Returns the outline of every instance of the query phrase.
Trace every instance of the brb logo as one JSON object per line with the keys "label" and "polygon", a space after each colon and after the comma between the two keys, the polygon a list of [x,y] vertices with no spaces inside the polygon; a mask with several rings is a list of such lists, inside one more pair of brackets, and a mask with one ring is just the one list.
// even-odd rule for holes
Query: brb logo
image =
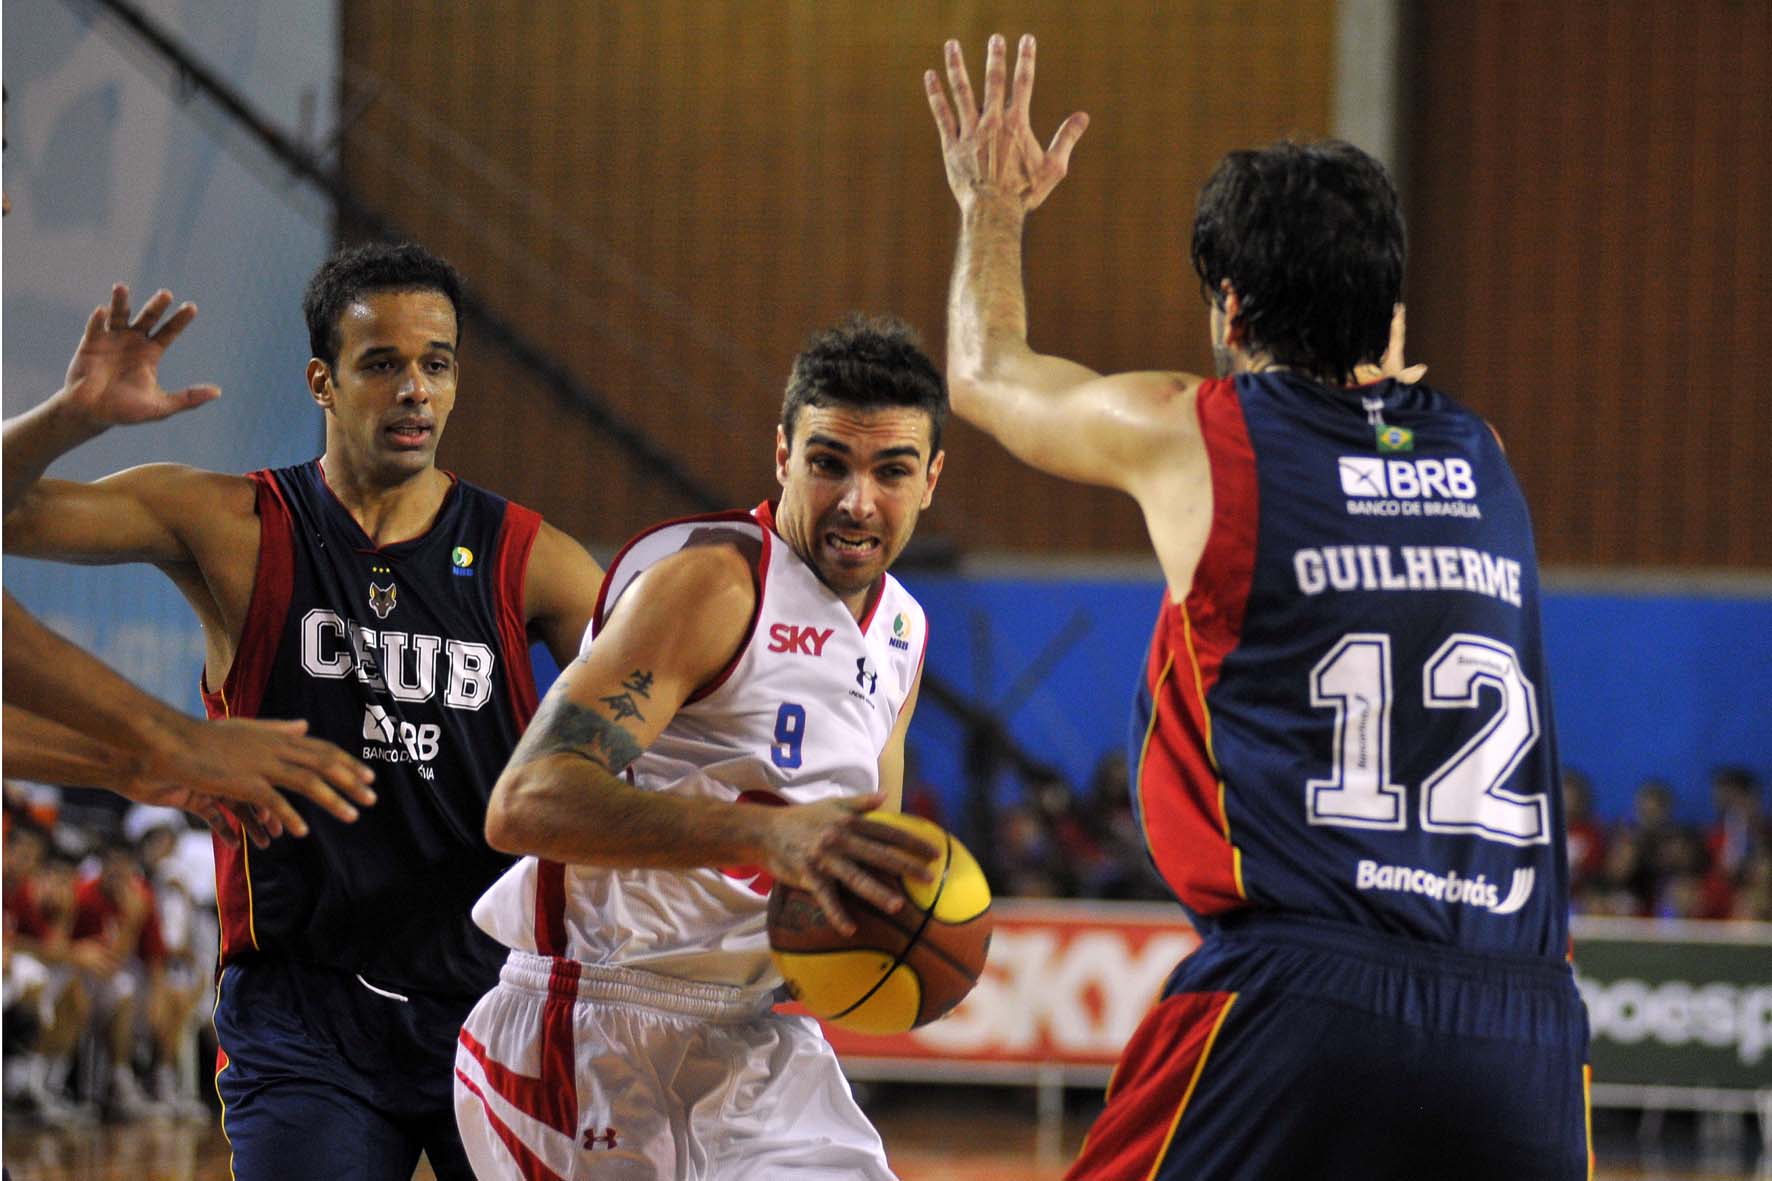
{"label": "brb logo", "polygon": [[824,645],[834,633],[833,628],[820,628],[783,623],[776,623],[770,626],[768,651],[775,653],[794,653],[815,656],[821,655]]}
{"label": "brb logo", "polygon": [[1347,496],[1346,509],[1349,514],[1371,516],[1453,516],[1474,519],[1481,518],[1480,508],[1474,502],[1478,491],[1471,464],[1465,459],[1392,459],[1364,456],[1342,456],[1337,459],[1341,491]]}
{"label": "brb logo", "polygon": [[1471,466],[1468,461],[1460,459],[1386,459],[1358,456],[1341,456],[1338,461],[1342,491],[1348,496],[1368,498],[1424,499],[1430,498],[1468,500],[1475,499],[1477,491]]}

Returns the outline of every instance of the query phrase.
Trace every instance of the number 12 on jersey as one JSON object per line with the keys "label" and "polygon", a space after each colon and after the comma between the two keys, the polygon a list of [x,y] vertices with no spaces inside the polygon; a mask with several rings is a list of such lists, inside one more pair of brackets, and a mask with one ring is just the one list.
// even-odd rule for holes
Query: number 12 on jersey
{"label": "number 12 on jersey", "polygon": [[[1421,783],[1421,828],[1430,832],[1463,833],[1518,846],[1549,843],[1549,802],[1542,793],[1520,794],[1501,787],[1541,736],[1536,689],[1522,672],[1515,649],[1492,638],[1462,633],[1448,637],[1423,668],[1423,705],[1429,709],[1477,709],[1484,686],[1499,692],[1499,709],[1478,732]],[[1349,633],[1313,667],[1310,684],[1312,706],[1336,711],[1332,776],[1307,780],[1307,817],[1312,824],[1402,831],[1408,824],[1405,787],[1389,782],[1395,699],[1390,636],[1382,633]]]}

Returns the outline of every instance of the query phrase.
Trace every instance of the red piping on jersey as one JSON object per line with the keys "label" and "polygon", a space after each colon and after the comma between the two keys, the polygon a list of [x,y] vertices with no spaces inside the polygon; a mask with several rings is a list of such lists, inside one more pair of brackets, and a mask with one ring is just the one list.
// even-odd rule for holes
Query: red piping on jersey
{"label": "red piping on jersey", "polygon": [[538,954],[558,957],[566,954],[566,937],[564,917],[565,888],[563,863],[546,859],[538,859],[535,902],[534,937]]}
{"label": "red piping on jersey", "polygon": [[865,636],[884,598],[884,593],[886,585],[886,576],[884,571],[872,591],[874,597],[863,616],[859,621],[860,632]]}
{"label": "red piping on jersey", "polygon": [[247,476],[255,485],[255,510],[260,522],[256,571],[246,616],[232,662],[218,694],[209,689],[206,668],[199,683],[208,716],[257,717],[280,642],[292,594],[294,574],[293,516],[273,473],[262,469]]}
{"label": "red piping on jersey", "polygon": [[732,658],[717,675],[690,695],[684,704],[692,704],[702,700],[714,693],[727,681],[736,669],[751,645],[762,611],[775,536],[772,509],[768,502],[764,502],[748,517],[763,526],[761,551],[753,575],[755,603],[743,637]]}
{"label": "red piping on jersey", "polygon": [[1144,756],[1135,772],[1146,838],[1159,871],[1186,907],[1200,914],[1214,914],[1238,906],[1247,899],[1240,854],[1232,839],[1226,794],[1212,750],[1208,698],[1225,659],[1238,643],[1254,571],[1259,503],[1253,451],[1233,382],[1213,379],[1200,385],[1196,406],[1210,463],[1213,503],[1211,528],[1186,599],[1178,603],[1166,598],[1158,619],[1146,673],[1152,711]]}
{"label": "red piping on jersey", "polygon": [[527,1076],[491,1058],[486,1048],[465,1028],[459,1032],[459,1044],[478,1062],[492,1091],[525,1115],[565,1135],[574,1137],[578,1111],[574,1054],[573,1016],[581,969],[577,961],[556,958],[553,965],[543,1009],[538,1076]]}
{"label": "red piping on jersey", "polygon": [[[294,578],[293,517],[275,477],[268,469],[249,474],[255,489],[255,512],[259,519],[259,544],[253,585],[247,613],[232,661],[219,691],[212,691],[207,684],[207,668],[200,676],[200,692],[209,717],[258,717],[288,613]],[[229,846],[218,835],[214,839],[218,914],[220,926],[220,960],[224,964],[240,952],[257,948],[249,864],[249,845],[237,820],[230,817],[235,842]]]}
{"label": "red piping on jersey", "polygon": [[520,1137],[494,1113],[488,1100],[466,1073],[457,1067],[456,1076],[463,1086],[479,1100],[488,1123],[500,1141],[511,1155],[524,1181],[565,1181],[523,1143]]}
{"label": "red piping on jersey", "polygon": [[527,577],[532,549],[541,525],[541,516],[529,508],[507,501],[497,540],[494,567],[497,625],[506,672],[505,683],[519,728],[524,728],[537,710],[538,699],[527,639],[525,597]]}
{"label": "red piping on jersey", "polygon": [[760,618],[774,536],[772,515],[766,501],[754,511],[735,510],[684,516],[663,521],[636,534],[622,546],[608,564],[604,581],[600,588],[592,619],[593,639],[604,624],[611,579],[607,575],[617,570],[624,558],[639,542],[666,528],[688,524],[740,522],[763,525],[761,554],[753,575],[756,602],[742,640],[730,662],[713,678],[690,694],[684,704],[700,701],[717,690],[730,676],[749,647]]}

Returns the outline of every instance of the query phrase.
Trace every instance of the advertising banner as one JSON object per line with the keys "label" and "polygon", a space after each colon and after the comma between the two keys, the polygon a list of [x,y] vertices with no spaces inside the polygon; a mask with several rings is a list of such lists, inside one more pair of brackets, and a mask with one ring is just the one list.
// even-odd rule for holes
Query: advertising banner
{"label": "advertising banner", "polygon": [[1179,960],[1199,942],[1177,906],[1004,899],[993,903],[995,925],[987,967],[974,991],[947,1018],[907,1034],[884,1037],[857,1034],[827,1024],[826,1033],[844,1061],[865,1059],[995,1066],[997,1075],[1035,1077],[1044,1067],[1085,1068],[1080,1077],[1099,1078],[1108,1070]]}
{"label": "advertising banner", "polygon": [[1589,1011],[1594,1082],[1598,1088],[1698,1088],[1745,1092],[1772,1089],[1772,924],[1616,919],[1577,919],[1574,930],[1577,979]]}
{"label": "advertising banner", "polygon": [[[857,1077],[1092,1083],[1102,1081],[1172,969],[1199,941],[1178,907],[1156,904],[1000,899],[994,905],[996,925],[986,969],[973,993],[947,1018],[910,1033],[880,1038],[825,1026],[832,1045]],[[1772,1089],[1772,924],[1667,922],[1655,920],[1577,919],[1574,926],[1578,983],[1589,1006],[1596,1104],[1748,1108],[1755,1092]]]}

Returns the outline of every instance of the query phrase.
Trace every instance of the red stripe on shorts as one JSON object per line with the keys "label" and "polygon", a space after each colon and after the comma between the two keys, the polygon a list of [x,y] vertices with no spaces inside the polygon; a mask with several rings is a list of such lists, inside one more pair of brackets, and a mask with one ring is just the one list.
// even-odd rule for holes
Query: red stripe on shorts
{"label": "red stripe on shorts", "polygon": [[497,1117],[483,1093],[464,1072],[457,1068],[456,1075],[459,1081],[479,1100],[488,1123],[512,1156],[525,1181],[565,1181],[562,1177],[551,1169],[524,1144],[513,1130]]}
{"label": "red stripe on shorts", "polygon": [[489,1086],[506,1102],[529,1117],[569,1137],[575,1136],[578,1112],[572,1019],[580,972],[577,961],[555,959],[543,1011],[538,1077],[527,1076],[496,1061],[466,1027],[460,1031],[459,1042],[481,1066]]}
{"label": "red stripe on shorts", "polygon": [[1126,1181],[1154,1177],[1188,1105],[1219,1030],[1236,996],[1228,993],[1185,993],[1163,999],[1146,1015],[1124,1051],[1116,1068],[1105,1108],[1089,1132],[1079,1156],[1066,1175],[1066,1181]]}

